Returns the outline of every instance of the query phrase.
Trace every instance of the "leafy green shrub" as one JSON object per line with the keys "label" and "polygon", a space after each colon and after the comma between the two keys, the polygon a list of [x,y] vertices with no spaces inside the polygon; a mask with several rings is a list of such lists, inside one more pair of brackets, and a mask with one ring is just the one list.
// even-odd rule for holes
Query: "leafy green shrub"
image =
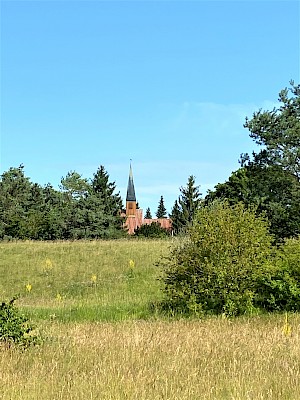
{"label": "leafy green shrub", "polygon": [[23,347],[27,347],[32,344],[36,344],[40,341],[37,335],[33,335],[33,326],[29,322],[27,317],[20,312],[14,304],[16,297],[14,297],[8,302],[3,302],[0,306],[0,341],[1,341],[9,345],[13,344],[17,344]]}
{"label": "leafy green shrub", "polygon": [[135,229],[134,234],[136,236],[140,236],[150,238],[161,238],[166,237],[170,235],[170,232],[162,227],[161,226],[158,222],[153,222],[150,224],[144,224],[139,227]]}
{"label": "leafy green shrub", "polygon": [[259,280],[256,299],[256,303],[259,307],[269,311],[296,311],[300,310],[300,237],[297,239],[289,239],[278,249],[276,262],[269,266]]}
{"label": "leafy green shrub", "polygon": [[246,209],[242,202],[230,207],[227,202],[216,201],[209,206],[200,209],[188,230],[186,238],[178,242],[167,259],[163,260],[164,272],[163,278],[165,299],[163,303],[164,308],[177,312],[202,314],[217,313],[224,313],[228,315],[237,315],[243,313],[252,313],[256,308],[255,302],[257,291],[257,285],[262,281],[265,271],[273,263],[274,251],[272,244],[273,239],[268,230],[268,222],[262,217],[257,217],[254,209]]}

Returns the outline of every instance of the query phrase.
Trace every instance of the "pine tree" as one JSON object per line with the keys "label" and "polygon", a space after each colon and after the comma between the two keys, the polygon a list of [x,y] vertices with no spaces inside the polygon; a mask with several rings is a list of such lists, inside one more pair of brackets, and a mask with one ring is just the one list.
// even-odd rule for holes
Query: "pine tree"
{"label": "pine tree", "polygon": [[195,179],[193,175],[188,178],[187,186],[180,188],[181,195],[179,197],[175,202],[170,215],[169,215],[172,221],[172,226],[174,234],[177,234],[184,230],[187,225],[191,223],[197,211],[200,207],[202,201],[201,197],[201,193],[199,191],[199,186],[195,186]]}
{"label": "pine tree", "polygon": [[[115,182],[109,182],[109,175],[102,164],[98,169],[93,178],[91,184],[91,192],[88,197],[92,196],[96,196],[102,204],[101,211],[104,215],[104,227],[107,233],[112,230],[115,229],[119,230],[122,229],[123,220],[120,215],[121,210],[123,209],[123,205],[121,197],[119,193],[114,193],[116,189],[116,185]],[[92,204],[101,204],[97,201],[92,201]]]}
{"label": "pine tree", "polygon": [[6,236],[10,236],[14,238],[21,238],[20,223],[26,219],[27,213],[30,208],[31,202],[31,190],[32,184],[29,179],[25,176],[24,167],[22,164],[17,168],[10,168],[9,171],[3,173],[0,178],[0,213],[1,217],[0,224],[0,233],[1,237]]}
{"label": "pine tree", "polygon": [[144,218],[147,219],[152,219],[152,215],[149,206],[146,210],[146,212]]}
{"label": "pine tree", "polygon": [[83,178],[80,174],[75,171],[71,171],[67,173],[66,177],[62,177],[60,189],[64,192],[66,192],[70,197],[74,199],[78,199],[85,196],[89,190],[89,184],[87,179]]}
{"label": "pine tree", "polygon": [[156,214],[156,217],[159,218],[165,218],[167,217],[165,205],[164,207],[164,201],[163,196],[161,196],[158,207]]}
{"label": "pine tree", "polygon": [[115,182],[109,182],[109,174],[105,170],[104,166],[101,165],[98,169],[94,176],[92,180],[92,193],[98,197],[102,199],[104,206],[104,212],[115,216],[119,214],[120,210],[122,210],[123,206],[121,197],[119,193],[114,193],[116,186]]}
{"label": "pine tree", "polygon": [[179,205],[181,209],[182,213],[182,217],[185,224],[191,223],[194,217],[196,212],[199,208],[201,203],[201,195],[202,195],[199,191],[199,186],[195,186],[195,178],[192,174],[188,179],[187,186],[185,187],[181,187],[180,190],[181,194],[179,198]]}
{"label": "pine tree", "polygon": [[175,235],[179,233],[182,229],[184,225],[182,211],[178,203],[178,200],[175,200],[175,202],[171,212],[169,215],[172,221],[172,226],[173,232]]}
{"label": "pine tree", "polygon": [[[263,166],[279,166],[284,170],[286,170],[293,174],[300,183],[300,85],[295,85],[294,81],[290,82],[291,87],[283,89],[279,94],[280,106],[269,111],[260,110],[254,113],[251,119],[246,118],[244,127],[249,129],[251,138],[259,145],[263,146],[259,153],[253,153],[254,163]],[[246,160],[251,157],[246,153],[246,156]]]}

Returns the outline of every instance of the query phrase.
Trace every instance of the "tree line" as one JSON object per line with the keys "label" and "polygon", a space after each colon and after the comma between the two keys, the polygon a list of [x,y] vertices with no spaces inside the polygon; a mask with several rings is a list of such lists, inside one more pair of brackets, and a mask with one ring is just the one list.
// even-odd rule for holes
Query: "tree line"
{"label": "tree line", "polygon": [[[175,201],[169,216],[172,220],[173,234],[181,234],[190,225],[201,207],[206,207],[216,200],[225,200],[232,206],[242,202],[246,207],[255,208],[257,215],[264,215],[269,219],[269,231],[279,241],[285,238],[294,237],[300,234],[300,86],[291,81],[290,86],[279,93],[279,107],[268,111],[260,110],[254,113],[251,119],[246,118],[244,127],[248,129],[251,137],[260,146],[260,151],[250,154],[241,154],[239,169],[233,172],[226,182],[220,183],[203,198],[194,176],[190,176],[185,187],[181,187],[179,197]],[[90,181],[74,171],[69,172],[61,181],[60,190],[56,190],[49,184],[43,187],[30,181],[25,175],[23,165],[3,173],[0,179],[0,239],[7,238],[34,239],[45,240],[95,238],[116,238],[126,234],[123,228],[124,222],[121,212],[123,208],[122,200],[114,182],[109,182],[109,176],[104,167],[100,166]],[[164,204],[163,196],[161,196],[156,214],[156,218],[167,218],[167,213]],[[147,236],[163,233],[154,225],[152,233],[147,226]],[[145,218],[152,218],[151,211],[147,207]],[[138,232],[142,234],[143,229]]]}
{"label": "tree line", "polygon": [[30,181],[24,172],[24,165],[15,168],[13,167],[2,174],[0,182],[0,238],[5,239],[15,238],[20,239],[49,240],[94,238],[116,238],[124,235],[123,224],[124,218],[120,215],[123,206],[120,194],[116,192],[116,184],[109,181],[109,176],[104,167],[100,166],[90,181],[81,177],[81,175],[74,171],[69,172],[61,181],[60,190],[56,190],[49,184],[43,187]]}

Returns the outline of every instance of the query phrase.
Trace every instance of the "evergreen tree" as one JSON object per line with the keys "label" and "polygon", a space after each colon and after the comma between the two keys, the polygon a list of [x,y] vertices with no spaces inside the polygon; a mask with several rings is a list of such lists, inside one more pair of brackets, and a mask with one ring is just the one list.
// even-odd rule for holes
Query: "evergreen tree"
{"label": "evergreen tree", "polygon": [[62,177],[61,182],[61,190],[67,193],[71,198],[78,199],[84,196],[88,193],[90,186],[87,179],[83,178],[80,174],[74,171],[70,171],[66,176],[67,177]]}
{"label": "evergreen tree", "polygon": [[120,215],[123,208],[123,205],[121,197],[119,193],[114,193],[116,189],[116,185],[115,182],[109,182],[109,176],[102,164],[98,169],[94,176],[92,180],[91,187],[91,191],[90,195],[94,195],[102,201],[103,207],[103,212],[106,217],[106,224],[108,223],[107,229],[110,230],[113,228],[121,231],[123,224],[123,219]]}
{"label": "evergreen tree", "polygon": [[152,219],[152,215],[149,206],[146,210],[146,212],[144,218],[147,219]]}
{"label": "evergreen tree", "polygon": [[201,196],[202,195],[199,191],[199,186],[195,186],[195,177],[191,175],[188,179],[187,186],[185,187],[181,187],[180,190],[181,194],[179,198],[179,204],[182,214],[182,220],[184,225],[191,223],[196,213],[200,207],[202,201]]}
{"label": "evergreen tree", "polygon": [[123,208],[122,200],[119,192],[115,194],[116,186],[115,182],[109,182],[109,175],[105,170],[104,166],[101,165],[98,169],[94,176],[92,180],[92,184],[91,185],[93,194],[102,199],[104,206],[104,212],[112,215],[117,216]]}
{"label": "evergreen tree", "polygon": [[31,183],[24,173],[24,168],[22,164],[19,168],[11,168],[0,176],[0,239],[6,237],[25,239],[46,240],[83,238],[99,238],[118,237],[123,234],[123,220],[120,215],[122,207],[122,201],[119,194],[114,194],[115,184],[108,181],[108,175],[102,166],[97,172],[91,184],[74,171],[67,174],[66,178],[62,178],[62,192],[57,191],[49,184],[44,187]]}
{"label": "evergreen tree", "polygon": [[275,108],[271,111],[264,111],[260,110],[254,113],[252,119],[247,118],[244,127],[248,128],[250,132],[250,137],[253,138],[256,144],[264,146],[262,150],[258,153],[253,153],[254,160],[255,164],[279,166],[283,169],[288,171],[295,176],[300,182],[300,85],[296,85],[291,81],[291,87],[283,89],[279,94],[279,99],[281,106],[277,109]]}
{"label": "evergreen tree", "polygon": [[184,225],[182,211],[178,203],[178,200],[175,200],[175,202],[171,212],[169,215],[172,221],[172,226],[173,232],[176,236],[181,231]]}
{"label": "evergreen tree", "polygon": [[163,196],[161,196],[158,207],[156,214],[156,217],[159,218],[167,218],[167,216],[166,209],[164,205],[164,201]]}
{"label": "evergreen tree", "polygon": [[201,205],[202,201],[201,196],[202,195],[199,191],[199,186],[195,186],[195,177],[191,175],[188,179],[187,186],[180,188],[180,194],[179,198],[175,202],[171,212],[169,215],[172,221],[172,226],[174,234],[177,234],[185,230],[186,226],[190,224],[194,218],[195,214],[199,209]]}
{"label": "evergreen tree", "polygon": [[121,236],[123,231],[116,225],[116,217],[111,214],[105,213],[102,199],[94,194],[90,194],[89,196],[80,199],[75,205],[74,212],[76,217],[73,222],[71,229],[70,234],[73,239],[90,238],[95,239],[104,238],[115,238]]}
{"label": "evergreen tree", "polygon": [[40,238],[44,240],[67,239],[71,238],[70,232],[71,226],[73,222],[71,217],[74,206],[74,201],[70,201],[69,197],[64,193],[59,192],[52,187],[51,184],[47,184],[43,189],[44,203],[43,214],[44,212],[44,220],[43,237]]}
{"label": "evergreen tree", "polygon": [[21,221],[26,219],[26,214],[30,208],[31,200],[31,189],[32,185],[29,179],[24,175],[24,166],[21,165],[17,168],[10,168],[9,171],[5,172],[1,175],[0,186],[0,213],[1,217],[0,228],[0,233],[1,237],[6,236],[16,238],[20,238],[20,225]]}

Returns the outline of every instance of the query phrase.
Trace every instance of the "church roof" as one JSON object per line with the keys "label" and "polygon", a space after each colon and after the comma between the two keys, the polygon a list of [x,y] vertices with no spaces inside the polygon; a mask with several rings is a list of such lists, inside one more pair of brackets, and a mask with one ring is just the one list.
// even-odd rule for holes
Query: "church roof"
{"label": "church roof", "polygon": [[133,179],[132,168],[130,164],[130,169],[128,182],[127,191],[126,201],[132,201],[136,202],[136,199],[134,185]]}

